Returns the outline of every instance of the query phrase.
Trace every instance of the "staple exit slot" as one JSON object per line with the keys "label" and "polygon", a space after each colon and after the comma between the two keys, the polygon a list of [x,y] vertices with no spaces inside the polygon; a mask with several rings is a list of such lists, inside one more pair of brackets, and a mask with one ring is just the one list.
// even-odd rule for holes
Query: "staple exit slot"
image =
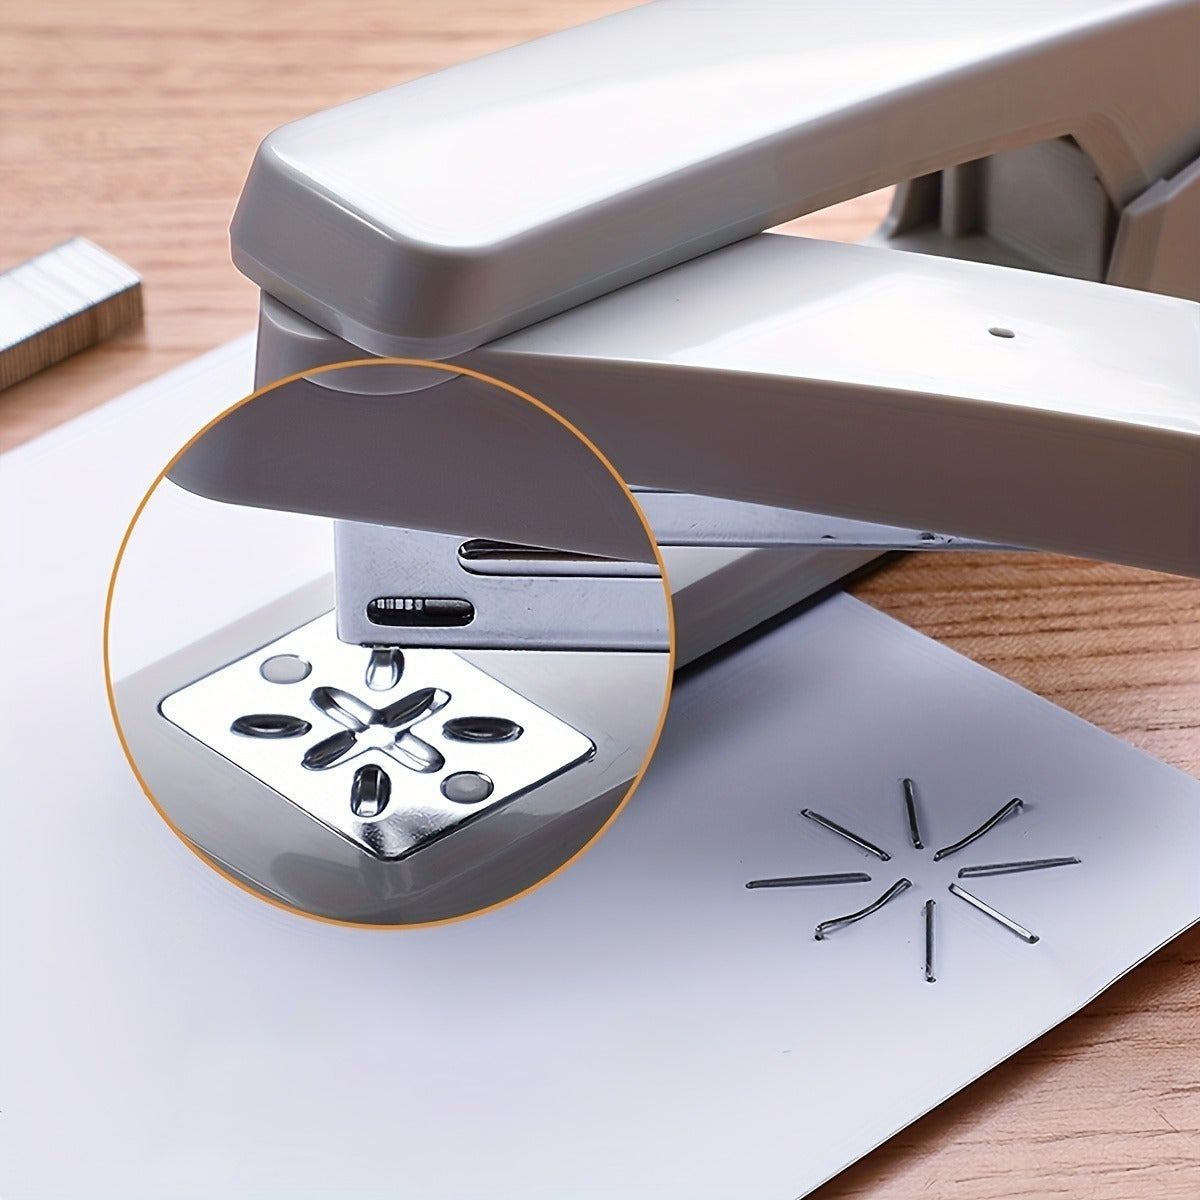
{"label": "staple exit slot", "polygon": [[561,577],[658,577],[657,563],[643,563],[531,545],[483,539],[471,539],[459,546],[458,561],[463,570],[475,575]]}
{"label": "staple exit slot", "polygon": [[390,627],[441,628],[463,627],[472,623],[476,611],[470,601],[460,598],[432,597],[377,597],[367,605],[367,620],[376,625]]}

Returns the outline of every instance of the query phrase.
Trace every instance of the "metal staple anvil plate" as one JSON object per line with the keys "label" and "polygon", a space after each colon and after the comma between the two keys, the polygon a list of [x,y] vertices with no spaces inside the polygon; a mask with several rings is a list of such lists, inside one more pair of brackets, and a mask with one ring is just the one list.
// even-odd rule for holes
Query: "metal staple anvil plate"
{"label": "metal staple anvil plate", "polygon": [[382,665],[368,684],[371,650],[339,641],[333,614],[327,614],[165,697],[160,708],[167,719],[338,833],[380,858],[398,859],[591,758],[595,747],[588,737],[448,650],[413,649]]}

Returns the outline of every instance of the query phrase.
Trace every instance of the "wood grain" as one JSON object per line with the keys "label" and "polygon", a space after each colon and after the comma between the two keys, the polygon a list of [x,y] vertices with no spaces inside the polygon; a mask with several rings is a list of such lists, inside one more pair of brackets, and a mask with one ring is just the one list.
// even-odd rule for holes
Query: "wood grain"
{"label": "wood grain", "polygon": [[[213,0],[198,5],[150,0],[7,0],[0,9],[0,267],[6,267],[73,235],[84,234],[130,262],[146,279],[145,329],[113,341],[0,395],[0,448],[16,445],[252,327],[256,292],[228,263],[227,224],[254,147],[267,130],[305,113],[625,6],[608,0],[354,0],[354,4]],[[1200,1196],[1200,931],[1193,931],[1157,954],[1082,1012],[820,1190],[822,1200],[856,1197],[1084,1197],[1100,1200]],[[1200,775],[1200,583],[1046,555],[913,555],[860,585],[857,594],[891,614],[1187,772]],[[877,220],[886,198],[878,195],[797,222],[796,229],[819,236],[857,238]]]}

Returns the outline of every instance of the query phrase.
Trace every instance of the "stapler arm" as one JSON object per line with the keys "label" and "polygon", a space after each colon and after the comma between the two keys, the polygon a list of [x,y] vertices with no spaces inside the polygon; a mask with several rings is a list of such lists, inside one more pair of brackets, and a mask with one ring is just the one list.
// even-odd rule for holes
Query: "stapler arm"
{"label": "stapler arm", "polygon": [[[232,226],[234,262],[264,289],[259,335],[260,381],[377,355],[437,360],[493,375],[537,395],[588,435],[657,512],[664,533],[698,544],[789,544],[809,544],[815,512],[858,523],[863,540],[924,545],[1008,543],[1200,575],[1200,212],[1200,88],[1194,62],[1200,7],[1191,0],[1066,1],[1008,8],[985,3],[744,5],[663,0],[323,112],[276,131],[260,147]],[[469,402],[477,382],[449,371],[395,364],[308,378],[301,402],[252,405],[175,470],[178,482],[222,499],[329,514],[339,519],[339,584],[380,561],[366,527],[403,525],[444,537],[457,554],[465,537],[524,543],[576,554],[637,558],[574,520],[570,479],[532,511],[497,483],[512,461],[455,480],[425,450],[461,402],[460,428],[493,447],[496,432]],[[892,183],[901,187],[875,245],[839,246],[761,232],[778,223]],[[380,393],[404,393],[411,410],[404,442],[379,446],[367,419]],[[281,475],[235,445],[255,445],[288,420],[295,461],[314,468]],[[341,636],[363,641],[362,586],[338,599]],[[330,463],[331,437],[346,449]]]}

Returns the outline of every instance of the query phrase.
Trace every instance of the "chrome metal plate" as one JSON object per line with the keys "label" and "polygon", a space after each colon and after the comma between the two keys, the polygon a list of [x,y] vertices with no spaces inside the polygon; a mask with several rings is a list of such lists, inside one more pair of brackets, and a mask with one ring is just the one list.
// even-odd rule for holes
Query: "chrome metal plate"
{"label": "chrome metal plate", "polygon": [[588,737],[455,654],[441,649],[411,649],[384,663],[369,650],[337,639],[334,615],[330,612],[167,696],[159,707],[165,718],[363,850],[383,859],[399,859],[591,758],[596,748]]}
{"label": "chrome metal plate", "polygon": [[[334,525],[339,634],[346,642],[461,649],[480,648],[541,650],[562,649],[667,652],[671,643],[667,595],[657,563],[537,560],[530,562],[502,552],[489,559],[469,558],[462,551],[480,540],[407,528],[341,520]],[[396,611],[426,609],[426,620],[392,622],[373,611],[386,602]],[[428,620],[429,604],[448,604],[465,609],[464,620],[449,612]]]}

